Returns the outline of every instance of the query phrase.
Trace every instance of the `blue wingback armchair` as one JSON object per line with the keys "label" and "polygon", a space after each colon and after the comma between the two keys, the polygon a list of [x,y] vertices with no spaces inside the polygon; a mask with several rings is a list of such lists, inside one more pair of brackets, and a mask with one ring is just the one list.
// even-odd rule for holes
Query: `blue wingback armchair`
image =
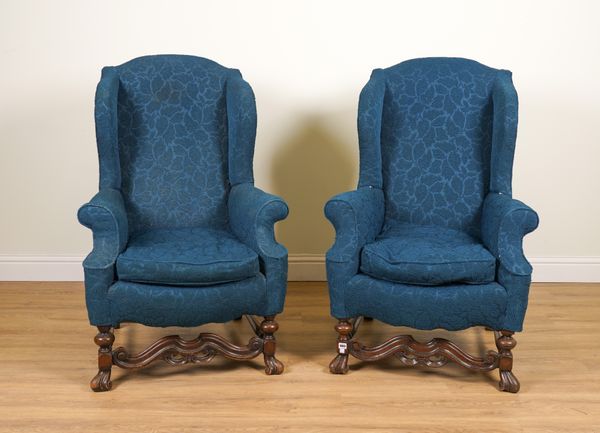
{"label": "blue wingback armchair", "polygon": [[[138,368],[160,358],[174,364],[209,360],[217,353],[236,359],[249,359],[263,352],[267,374],[280,374],[284,367],[275,357],[275,342],[273,334],[278,328],[274,316],[282,311],[286,289],[287,251],[274,238],[274,222],[286,218],[288,209],[284,201],[255,187],[252,168],[256,129],[256,110],[253,92],[238,70],[226,68],[205,58],[176,55],[139,57],[117,67],[104,67],[96,95],[95,112],[100,171],[99,192],[78,211],[79,222],[93,231],[93,249],[84,262],[86,299],[90,323],[100,330],[95,340],[99,347],[99,372],[91,383],[92,389],[102,392],[111,388],[110,367]],[[211,322],[226,322],[246,314],[256,334],[247,346],[236,346],[213,334],[202,334],[195,340],[183,340],[176,336],[166,337],[139,355],[130,355],[122,348],[112,350],[113,329],[125,321],[160,327],[173,326],[192,327]],[[261,324],[254,320],[253,315],[265,317]]]}
{"label": "blue wingback armchair", "polygon": [[[521,331],[527,303],[532,269],[522,252],[522,238],[538,226],[538,215],[525,204],[512,198],[511,184],[517,125],[518,102],[510,71],[494,69],[470,60],[457,58],[426,58],[407,61],[386,69],[375,69],[361,93],[358,112],[358,127],[360,147],[360,178],[357,190],[335,196],[326,204],[325,213],[336,229],[336,240],[326,257],[332,316],[338,318],[338,354],[329,367],[333,373],[345,373],[348,368],[348,354],[370,361],[394,354],[408,365],[441,366],[450,360],[477,370],[500,369],[501,389],[517,393],[519,385],[512,371],[513,332]],[[481,324],[495,331],[497,350],[484,359],[470,357],[449,341],[438,339],[422,344],[407,336],[397,337],[376,348],[365,347],[356,340],[355,333],[362,316],[380,320],[388,324],[426,330],[438,328],[456,331]]]}

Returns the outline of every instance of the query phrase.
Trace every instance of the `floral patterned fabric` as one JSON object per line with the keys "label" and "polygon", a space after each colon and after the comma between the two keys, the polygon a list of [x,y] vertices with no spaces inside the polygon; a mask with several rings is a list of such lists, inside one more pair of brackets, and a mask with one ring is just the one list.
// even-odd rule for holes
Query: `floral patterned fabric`
{"label": "floral patterned fabric", "polygon": [[181,287],[141,284],[124,281],[118,281],[110,287],[107,296],[111,306],[111,317],[110,322],[113,326],[125,321],[130,321],[150,326],[184,326],[191,327],[213,322],[221,323],[235,319],[245,314],[266,315],[266,299],[265,280],[263,275],[259,274],[254,277],[234,282],[210,286],[188,287]]}
{"label": "floral patterned fabric", "polygon": [[254,276],[259,273],[258,255],[228,232],[221,230],[198,228],[179,228],[175,229],[156,229],[131,237],[128,247],[117,259],[117,277],[121,280],[168,285],[207,285],[240,280]]}
{"label": "floral patterned fabric", "polygon": [[518,118],[518,100],[509,71],[494,69],[468,59],[452,58],[427,58],[410,60],[386,69],[375,69],[360,95],[358,118],[360,157],[360,177],[358,190],[334,197],[325,207],[325,213],[336,229],[336,240],[326,259],[332,315],[339,318],[367,315],[394,324],[426,329],[436,328],[459,329],[480,325],[517,331],[522,330],[532,269],[523,254],[522,238],[537,227],[537,214],[511,197],[512,170]]}
{"label": "floral patterned fabric", "polygon": [[459,330],[469,326],[483,325],[496,329],[504,329],[504,321],[508,299],[507,291],[497,282],[482,284],[454,284],[435,286],[423,286],[394,283],[375,278],[359,273],[349,281],[345,296],[347,310],[350,317],[363,316],[374,317],[389,324],[427,330],[439,328],[450,330]]}
{"label": "floral patterned fabric", "polygon": [[120,66],[104,68],[97,88],[95,106],[96,131],[100,168],[100,192],[79,210],[79,221],[94,232],[94,248],[84,262],[86,298],[90,322],[95,325],[117,324],[125,320],[160,326],[192,326],[212,321],[225,321],[243,314],[278,314],[282,311],[286,290],[287,250],[274,239],[273,224],[287,215],[287,207],[282,200],[254,188],[252,166],[256,128],[256,109],[253,91],[238,70],[226,68],[210,60],[192,56],[160,55],[136,58]]}
{"label": "floral patterned fabric", "polygon": [[421,226],[410,224],[402,224],[395,227],[387,229],[372,242],[363,248],[361,256],[361,271],[374,277],[400,283],[423,285],[438,285],[459,282],[474,284],[490,283],[495,280],[496,259],[484,246],[475,239],[460,231],[434,226]]}

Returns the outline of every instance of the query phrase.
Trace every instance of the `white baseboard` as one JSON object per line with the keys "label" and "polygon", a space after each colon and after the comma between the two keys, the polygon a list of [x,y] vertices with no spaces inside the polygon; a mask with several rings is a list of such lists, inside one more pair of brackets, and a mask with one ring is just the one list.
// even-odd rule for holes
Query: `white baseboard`
{"label": "white baseboard", "polygon": [[534,282],[600,282],[600,257],[596,256],[581,256],[577,257],[545,257],[531,258],[530,261],[534,269],[532,277]]}
{"label": "white baseboard", "polygon": [[290,254],[288,258],[288,281],[326,281],[325,260],[325,256],[318,254]]}
{"label": "white baseboard", "polygon": [[84,256],[32,256],[18,255],[14,256],[0,255],[0,281],[83,281],[83,274],[82,263]]}
{"label": "white baseboard", "polygon": [[[80,256],[18,256],[0,255],[0,281],[83,281],[83,273],[81,263],[84,257]],[[600,256],[582,256],[580,257],[545,257],[531,258],[530,260],[534,268],[533,278],[534,282],[600,282]],[[324,255],[306,254],[289,254],[288,281],[326,281],[325,264]]]}

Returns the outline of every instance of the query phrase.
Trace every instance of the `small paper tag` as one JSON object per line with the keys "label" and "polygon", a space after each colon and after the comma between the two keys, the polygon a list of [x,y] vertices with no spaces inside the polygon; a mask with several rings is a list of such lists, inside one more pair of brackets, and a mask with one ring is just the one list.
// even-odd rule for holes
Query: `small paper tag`
{"label": "small paper tag", "polygon": [[347,343],[343,342],[338,342],[338,352],[342,354],[345,354],[347,349]]}

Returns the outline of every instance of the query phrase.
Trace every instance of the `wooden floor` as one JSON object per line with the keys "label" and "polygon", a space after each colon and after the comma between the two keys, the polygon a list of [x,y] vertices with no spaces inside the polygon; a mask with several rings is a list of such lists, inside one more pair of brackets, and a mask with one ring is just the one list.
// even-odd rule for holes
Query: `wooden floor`
{"label": "wooden floor", "polygon": [[[328,316],[328,301],[325,283],[290,283],[285,312],[280,318],[278,357],[287,366],[283,376],[266,376],[260,359],[245,363],[216,359],[209,365],[175,367],[159,364],[138,372],[113,369],[113,391],[99,394],[91,392],[87,384],[96,371],[95,329],[87,324],[82,283],[0,283],[0,432],[195,432],[373,432],[600,432],[600,284],[535,284],[532,288],[525,332],[516,335],[515,372],[521,383],[521,393],[514,395],[497,391],[497,372],[476,375],[451,365],[435,371],[402,367],[397,360],[366,365],[352,359],[349,375],[329,375],[327,366],[334,353],[334,321]],[[154,329],[125,324],[117,333],[116,347],[123,344],[137,350],[166,334],[178,332],[191,338],[198,330]],[[494,349],[492,334],[481,328],[455,333],[442,332],[417,333],[422,339],[434,336],[452,337],[465,348],[481,354],[484,345]],[[359,335],[362,340],[376,342],[406,330],[375,323],[363,323]],[[251,335],[246,321],[201,327],[246,341]]]}

